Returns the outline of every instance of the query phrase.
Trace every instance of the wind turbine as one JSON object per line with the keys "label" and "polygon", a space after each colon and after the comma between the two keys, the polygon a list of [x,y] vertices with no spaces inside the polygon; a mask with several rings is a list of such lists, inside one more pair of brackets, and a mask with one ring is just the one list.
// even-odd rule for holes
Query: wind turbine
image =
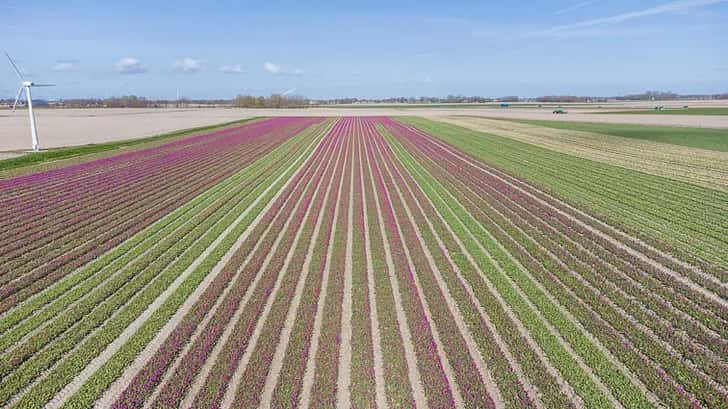
{"label": "wind turbine", "polygon": [[32,104],[31,87],[46,87],[53,86],[53,84],[41,84],[26,80],[17,66],[6,51],[5,54],[21,82],[21,85],[18,91],[13,107],[13,111],[15,111],[23,89],[25,89],[27,105],[28,107],[30,124],[32,139],[32,147],[34,152],[39,152],[39,143],[37,129]]}

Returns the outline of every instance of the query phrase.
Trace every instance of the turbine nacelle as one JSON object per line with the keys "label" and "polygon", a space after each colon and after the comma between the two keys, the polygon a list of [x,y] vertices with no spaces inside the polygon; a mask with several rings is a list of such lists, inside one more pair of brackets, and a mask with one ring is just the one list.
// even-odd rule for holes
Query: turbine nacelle
{"label": "turbine nacelle", "polygon": [[53,84],[38,83],[31,81],[30,81],[24,80],[26,81],[22,81],[21,86],[24,87],[50,87],[55,85]]}

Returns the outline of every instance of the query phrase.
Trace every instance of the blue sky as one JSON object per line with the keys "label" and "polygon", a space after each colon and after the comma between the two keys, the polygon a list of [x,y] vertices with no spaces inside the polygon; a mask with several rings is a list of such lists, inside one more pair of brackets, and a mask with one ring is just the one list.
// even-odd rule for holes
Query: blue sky
{"label": "blue sky", "polygon": [[[315,1],[217,2],[213,5],[198,1],[125,1],[121,2],[0,0],[0,49],[6,49],[31,78],[59,86],[38,91],[38,97],[71,97],[134,94],[158,98],[174,98],[176,93],[193,98],[229,98],[241,93],[264,94],[287,92],[315,98],[343,97],[438,96],[453,94],[492,96],[514,95],[531,96],[551,94],[616,95],[656,89],[688,93],[728,92],[728,0],[683,0],[615,1],[563,0],[518,2],[502,1]],[[13,97],[18,83],[5,60],[0,65],[0,96]]]}

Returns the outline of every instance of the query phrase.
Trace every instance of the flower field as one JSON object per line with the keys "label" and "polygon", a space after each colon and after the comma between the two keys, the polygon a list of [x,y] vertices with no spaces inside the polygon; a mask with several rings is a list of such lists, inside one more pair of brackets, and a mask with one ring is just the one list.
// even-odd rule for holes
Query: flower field
{"label": "flower field", "polygon": [[[457,144],[452,129],[384,117],[310,118],[285,117],[259,120],[142,150],[0,182],[0,406],[23,408],[98,408],[401,407],[589,408],[728,407],[728,266],[723,263],[728,246],[720,232],[728,226],[726,212],[694,243],[705,243],[703,254],[664,240],[663,231],[643,229],[629,218],[621,225],[553,189],[548,189],[499,163],[482,160],[480,144]],[[707,205],[711,216],[727,206],[718,190]],[[630,202],[630,214],[654,212],[651,202]]]}

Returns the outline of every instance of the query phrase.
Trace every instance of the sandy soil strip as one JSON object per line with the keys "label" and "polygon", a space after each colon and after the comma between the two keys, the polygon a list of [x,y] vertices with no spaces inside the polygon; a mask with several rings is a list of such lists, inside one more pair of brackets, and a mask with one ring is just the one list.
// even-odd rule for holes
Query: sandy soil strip
{"label": "sandy soil strip", "polygon": [[[291,334],[301,301],[302,296],[306,282],[310,273],[314,250],[317,244],[317,239],[323,223],[326,207],[324,203],[316,216],[317,220],[312,235],[313,239],[309,244],[303,266],[302,267],[303,274],[297,285],[294,296],[291,302],[293,308],[289,309],[276,351],[273,357],[268,375],[264,386],[259,407],[270,407],[275,389],[281,372]],[[330,193],[335,181],[334,173],[329,181],[328,185],[324,194],[325,199],[330,201]],[[338,207],[341,197],[341,191],[344,180],[342,176],[338,186],[338,193],[335,200],[335,208]],[[330,241],[330,237],[328,237],[324,245],[328,245]],[[344,159],[344,164],[349,154],[348,150]],[[334,220],[336,220],[336,209],[334,215]]]}
{"label": "sandy soil strip", "polygon": [[[368,213],[364,207],[363,211],[364,223],[364,240],[366,259],[366,264],[368,283],[368,292],[370,308],[370,318],[372,334],[374,365],[375,388],[376,404],[378,409],[385,409],[389,407],[387,402],[386,395],[384,375],[384,366],[380,332],[376,299],[376,288],[374,278],[374,271],[370,238]],[[361,141],[363,136],[357,139],[359,155],[358,153],[360,180],[363,207],[367,202],[366,190],[364,184],[364,174],[362,152],[363,147]]]}
{"label": "sandy soil strip", "polygon": [[[249,341],[244,354],[231,379],[225,392],[221,406],[223,408],[231,408],[234,401],[238,386],[257,343],[278,292],[283,280],[287,276],[286,272],[292,259],[302,233],[303,224],[297,226],[296,235],[272,290],[267,300],[263,312]],[[335,164],[327,163],[326,166],[332,166],[336,167],[340,162],[343,151],[340,143],[336,148],[339,150]],[[316,180],[316,189],[312,197],[318,195],[324,181],[322,180]],[[304,220],[310,217],[313,208],[309,205],[304,216]],[[303,279],[299,279],[297,289],[303,289]],[[275,251],[271,251],[267,256],[266,261],[271,259]],[[289,219],[282,231],[286,231],[292,219]],[[327,189],[330,189],[333,180],[333,176],[329,181]],[[308,185],[310,187],[315,178],[309,178]],[[276,242],[282,240],[283,235],[280,235]],[[291,213],[295,214],[299,206]],[[182,406],[188,407],[185,401]],[[318,215],[320,218],[321,212]],[[299,298],[300,303],[300,293]]]}
{"label": "sandy soil strip", "polygon": [[[388,240],[379,197],[374,193],[374,201],[377,211],[379,227],[383,238],[385,258],[389,275],[390,285],[392,289],[397,319],[404,343],[405,357],[408,368],[408,374],[416,407],[421,408],[427,408],[427,402],[422,381],[416,361],[416,356],[412,342],[412,335],[407,324],[407,319],[402,304],[401,294],[398,282],[394,275],[395,267],[391,250]],[[371,164],[366,155],[364,155],[367,165],[367,173],[369,182],[373,191],[376,192],[376,187],[374,183]]]}
{"label": "sandy soil strip", "polygon": [[[189,311],[200,296],[232,257],[241,245],[249,236],[258,222],[272,206],[281,193],[286,189],[294,178],[295,174],[280,188],[277,194],[273,197],[235,243],[215,266],[180,308],[126,370],[110,387],[97,403],[97,407],[110,407],[119,395],[138,372],[154,354],[164,341]],[[262,192],[226,231],[221,234],[220,239],[224,238],[230,230],[236,226],[262,199],[285,175],[295,164],[295,160]],[[80,380],[73,390],[69,389],[71,383],[61,392],[66,394],[56,405],[61,406],[67,398],[73,395],[92,372],[87,373],[86,368],[74,381]],[[209,248],[215,248],[217,240]],[[83,379],[79,379],[83,374],[87,376]],[[217,306],[224,297],[220,297]],[[211,313],[204,320],[209,320]],[[323,137],[318,144],[322,143]],[[61,395],[60,393],[54,401]]]}
{"label": "sandy soil strip", "polygon": [[[432,142],[460,159],[464,162],[477,169],[501,180],[507,185],[532,198],[539,203],[571,220],[576,224],[629,253],[639,259],[651,265],[669,275],[695,291],[700,293],[711,300],[728,308],[728,303],[718,295],[691,280],[619,241],[615,238],[589,225],[577,218],[557,208],[500,175],[484,167],[476,161],[466,156],[432,136],[410,127],[415,132],[432,140]],[[718,278],[705,273],[696,267],[675,258],[671,255],[653,247],[579,210],[545,192],[541,191],[541,193],[575,213],[601,225],[619,236],[631,241],[636,242],[670,260],[694,271],[707,281],[713,282],[717,285],[728,288],[728,283],[721,283]]]}
{"label": "sandy soil strip", "polygon": [[[351,404],[350,385],[351,385],[352,333],[352,282],[353,260],[353,227],[354,181],[353,160],[350,174],[349,203],[347,223],[345,263],[344,276],[344,289],[341,322],[341,340],[338,373],[336,402],[338,408],[350,408]],[[356,138],[352,134],[351,139]]]}
{"label": "sandy soil strip", "polygon": [[[501,243],[495,239],[485,227],[477,223],[480,228],[519,269],[524,272],[529,279],[565,317],[583,333],[601,353],[617,366],[645,395],[653,403],[659,401],[655,395],[650,392],[642,382],[597,339],[588,331],[582,325],[565,307],[558,302],[550,292],[536,279],[531,274]],[[546,325],[550,332],[577,362],[580,367],[588,373],[595,384],[615,406],[622,406],[616,400],[609,390],[596,375],[591,368],[586,365],[581,358],[561,336],[558,332],[541,313],[520,288],[502,269],[495,261],[490,254],[481,244],[477,242],[482,251],[506,278],[517,293]],[[453,201],[460,202],[450,194]],[[469,186],[464,188],[470,190]],[[572,296],[576,297],[570,292]]]}
{"label": "sandy soil strip", "polygon": [[[206,361],[196,376],[181,405],[183,407],[191,407],[195,398],[205,383],[212,368],[217,360],[217,358],[221,351],[228,342],[236,323],[241,317],[263,274],[262,273],[257,275],[246,291],[240,303],[238,308],[226,327]],[[261,266],[260,271],[265,271],[272,260],[273,256],[283,239],[284,235],[280,234],[275,241]],[[283,232],[289,227],[293,219],[292,217],[302,204],[301,197],[295,199],[296,205],[289,215],[286,215],[287,219],[282,229]],[[250,254],[241,266],[241,270],[246,266],[251,259]],[[312,185],[310,177],[303,191],[305,192]],[[154,393],[159,393],[164,386],[161,384]],[[320,161],[317,169],[322,166]],[[151,398],[148,402],[155,402]],[[295,176],[288,180],[294,180]],[[321,141],[325,141],[325,136]],[[310,170],[310,172],[315,172],[315,170]],[[270,230],[267,228],[266,233]]]}

